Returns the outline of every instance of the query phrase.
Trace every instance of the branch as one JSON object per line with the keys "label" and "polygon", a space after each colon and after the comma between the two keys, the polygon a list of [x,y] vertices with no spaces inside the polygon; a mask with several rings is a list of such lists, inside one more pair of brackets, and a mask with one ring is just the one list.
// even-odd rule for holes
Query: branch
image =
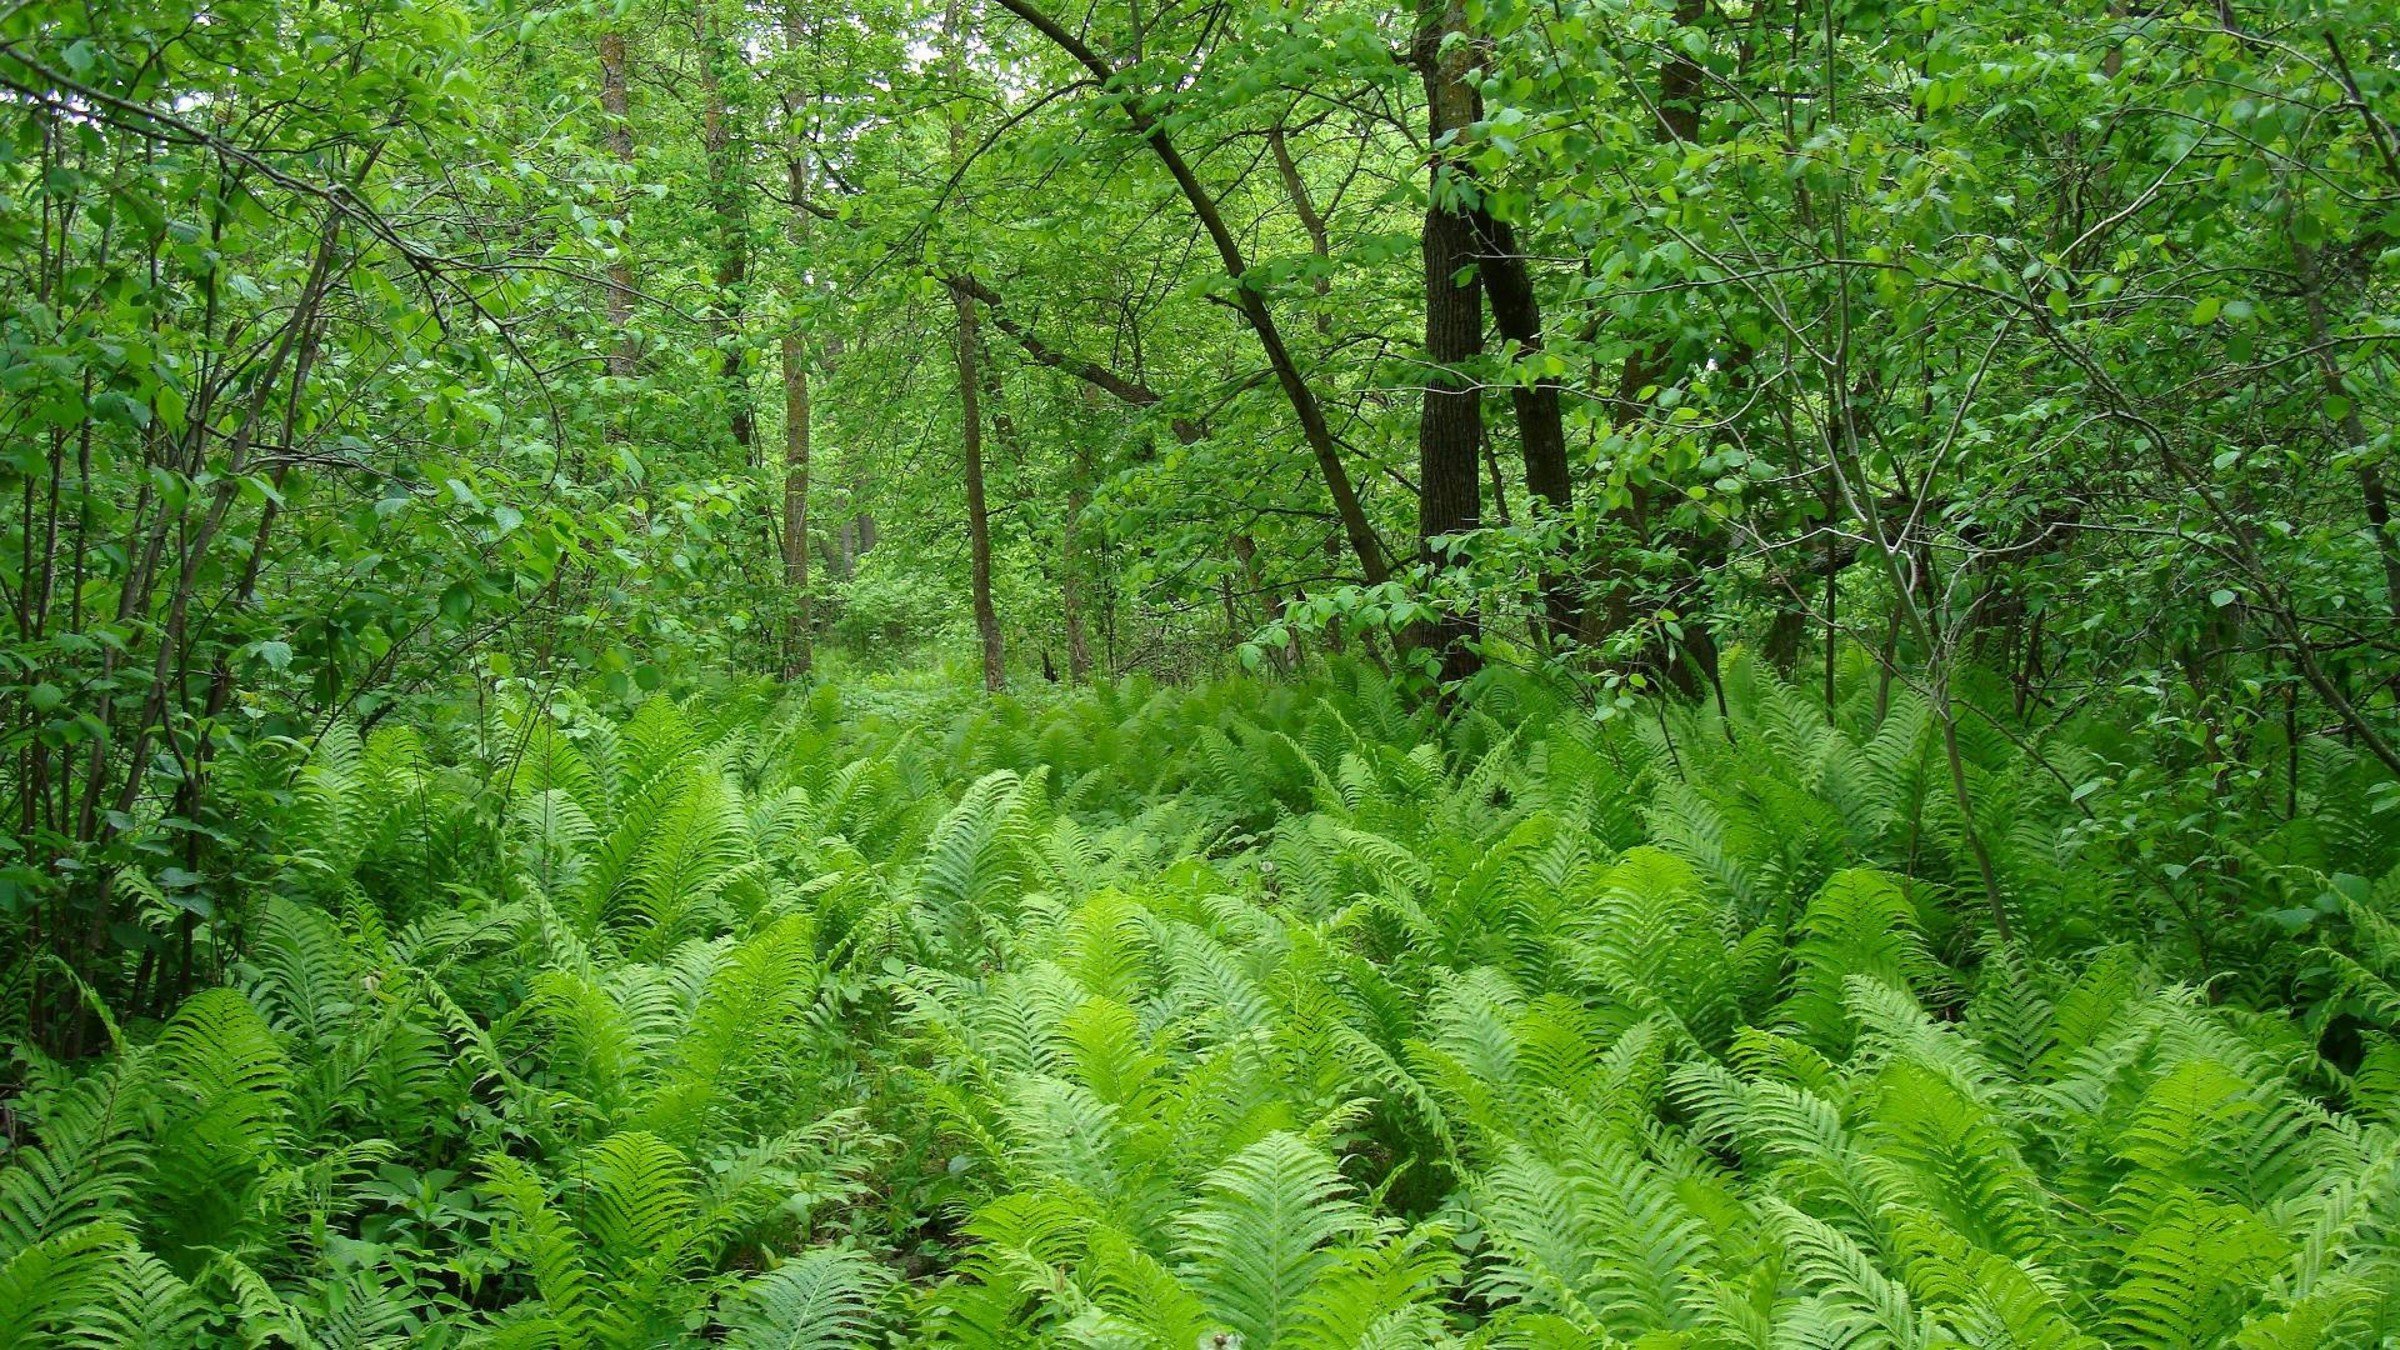
{"label": "branch", "polygon": [[[1133,407],[1147,409],[1163,402],[1161,394],[1092,361],[1067,355],[1052,348],[1009,315],[1001,295],[971,275],[954,273],[944,278],[945,285],[956,294],[982,304],[996,326],[1009,335],[1037,363],[1067,373]],[[1188,445],[1204,439],[1206,432],[1198,423],[1176,417],[1169,423],[1179,442]]]}

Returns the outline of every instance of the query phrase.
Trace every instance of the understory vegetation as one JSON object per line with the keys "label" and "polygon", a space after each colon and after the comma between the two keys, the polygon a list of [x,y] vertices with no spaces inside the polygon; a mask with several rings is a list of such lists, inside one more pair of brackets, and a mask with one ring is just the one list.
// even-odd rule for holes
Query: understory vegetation
{"label": "understory vegetation", "polygon": [[[28,1051],[0,1193],[0,1340],[12,1345],[1021,1346],[2371,1346],[2400,1330],[2400,832],[2370,805],[2383,770],[2330,738],[2296,748],[2293,813],[2182,886],[2146,880],[2104,722],[2016,744],[1990,720],[1960,724],[1976,830],[1947,790],[1942,738],[1922,696],[1847,661],[1834,713],[1738,651],[1725,664],[1725,699],[1598,721],[1532,679],[1498,681],[1450,717],[1355,665],[1303,684],[1117,685],[1018,703],[924,676],[791,691],[731,682],[621,705],[521,684],[417,723],[334,728],[297,764],[230,764],[231,786],[287,842],[258,863],[254,906],[215,913],[199,947],[227,954],[223,981],[78,1065]],[[2013,937],[1998,937],[1970,834],[1982,839]]]}
{"label": "understory vegetation", "polygon": [[0,1350],[934,1350],[2318,1350],[2400,1350],[2400,0],[0,0]]}

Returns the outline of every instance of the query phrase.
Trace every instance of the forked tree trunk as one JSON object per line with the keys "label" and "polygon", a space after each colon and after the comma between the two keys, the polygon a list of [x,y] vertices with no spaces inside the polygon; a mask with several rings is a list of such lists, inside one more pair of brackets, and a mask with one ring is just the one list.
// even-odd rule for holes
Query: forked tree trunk
{"label": "forked tree trunk", "polygon": [[[1288,199],[1309,238],[1312,253],[1322,266],[1311,287],[1321,302],[1330,298],[1330,270],[1331,256],[1327,226],[1310,193],[1290,149],[1288,134],[1283,123],[1279,120],[1268,131],[1269,146]],[[1320,334],[1330,336],[1332,329],[1330,308],[1320,304],[1313,316],[1314,325]]]}

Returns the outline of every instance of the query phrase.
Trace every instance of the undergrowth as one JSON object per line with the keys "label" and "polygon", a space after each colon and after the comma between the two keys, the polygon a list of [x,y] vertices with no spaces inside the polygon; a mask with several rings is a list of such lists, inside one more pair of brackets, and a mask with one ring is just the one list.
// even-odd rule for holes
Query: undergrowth
{"label": "undergrowth", "polygon": [[299,764],[232,765],[281,847],[206,932],[225,977],[158,1026],[110,1026],[113,1054],[74,1066],[22,1051],[0,1202],[0,1345],[993,1346],[2372,1346],[2400,1331],[2400,832],[2370,809],[2372,769],[2329,740],[2297,762],[2290,822],[2171,861],[2106,739],[2067,731],[2022,745],[1999,717],[1962,721],[1969,794],[2017,939],[1999,942],[1928,709],[1857,669],[1836,712],[1736,659],[1724,703],[1599,723],[1505,680],[1447,719],[1352,671],[1311,686],[1115,687],[1028,704],[901,687],[790,695],[726,688],[613,716],[571,696],[515,697],[481,718],[330,733]]}

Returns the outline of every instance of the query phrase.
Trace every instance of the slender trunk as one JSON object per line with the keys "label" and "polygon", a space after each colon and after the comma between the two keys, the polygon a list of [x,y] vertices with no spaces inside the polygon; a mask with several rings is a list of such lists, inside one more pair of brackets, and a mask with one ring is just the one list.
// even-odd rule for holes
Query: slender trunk
{"label": "slender trunk", "polygon": [[[1329,299],[1331,258],[1327,226],[1312,197],[1291,153],[1286,128],[1279,120],[1268,132],[1269,143],[1281,182],[1298,218],[1309,238],[1312,252],[1321,268],[1312,283],[1312,288],[1320,301]],[[1320,305],[1311,317],[1320,335],[1331,335],[1331,309]]]}
{"label": "slender trunk", "polygon": [[1513,524],[1505,478],[1496,449],[1490,437],[1486,435],[1481,438],[1480,448],[1492,493],[1492,502],[1495,517],[1501,526],[1506,527]]}
{"label": "slender trunk", "polygon": [[[1516,383],[1510,394],[1519,435],[1526,489],[1554,517],[1567,517],[1573,510],[1573,489],[1565,441],[1560,381],[1545,374],[1528,383]],[[1541,317],[1529,269],[1510,226],[1478,210],[1480,267],[1495,326],[1502,336],[1516,344],[1522,357],[1540,353],[1543,348]],[[1564,566],[1541,577],[1547,628],[1553,640],[1569,639],[1576,630],[1579,615]]]}
{"label": "slender trunk", "polygon": [[1221,600],[1227,623],[1228,653],[1236,651],[1243,643],[1243,627],[1234,587],[1234,573],[1230,569],[1219,575],[1219,585]]}
{"label": "slender trunk", "polygon": [[[1665,143],[1689,143],[1697,139],[1702,99],[1702,71],[1677,47],[1662,61],[1655,139]],[[1621,367],[1612,419],[1620,429],[1643,416],[1642,390],[1666,378],[1669,359],[1668,346],[1662,342],[1628,352]],[[1619,630],[1632,621],[1638,569],[1630,564],[1612,562],[1606,569],[1600,624],[1588,637],[1597,638]],[[1638,490],[1629,504],[1611,513],[1612,520],[1640,541],[1647,542],[1646,500]],[[1675,21],[1678,27],[1696,26],[1706,13],[1705,0],[1675,0]],[[1680,683],[1681,666],[1670,655],[1663,660],[1669,681]],[[1686,632],[1699,631],[1698,622],[1687,617]]]}
{"label": "slender trunk", "polygon": [[812,666],[807,507],[811,443],[810,391],[804,340],[797,333],[786,332],[781,343],[786,418],[782,547],[785,565],[786,613],[783,676],[788,679],[807,673]]}
{"label": "slender trunk", "polygon": [[[991,592],[991,542],[985,491],[978,361],[980,342],[974,298],[955,287],[951,292],[956,316],[955,337],[969,534],[972,608],[980,641],[983,679],[987,691],[998,693],[1004,686],[1004,656],[1001,633]],[[950,47],[953,76],[964,75],[962,0],[950,0],[942,30]],[[953,164],[964,163],[966,131],[954,112],[948,128]]]}
{"label": "slender trunk", "polygon": [[[126,758],[126,773],[111,810],[90,837],[99,848],[106,848],[139,802],[154,741],[164,740],[166,752],[180,762],[188,788],[197,770],[177,743],[170,698],[188,696],[193,645],[191,611],[209,555],[234,505],[267,404],[296,353],[305,350],[330,281],[342,217],[329,211],[307,275],[291,314],[250,391],[227,443],[223,472],[198,522],[188,522],[180,540],[181,560],[160,629],[147,692]],[[114,869],[98,870],[91,884],[89,917],[75,963],[80,967],[103,948],[114,913]],[[101,788],[101,761],[95,760],[83,811],[92,814]],[[81,1040],[81,1021],[70,1028],[71,1045]],[[206,424],[194,422],[194,435],[205,434]]]}
{"label": "slender trunk", "polygon": [[[1328,420],[1287,346],[1259,287],[1249,282],[1249,264],[1235,235],[1160,121],[1136,99],[1125,98],[1118,105],[1171,176],[1213,243],[1227,276],[1235,282],[1234,301],[1250,325],[1295,415],[1364,578],[1373,585],[1389,580],[1390,569],[1338,451]],[[1002,6],[1029,24],[1094,75],[1105,88],[1117,85],[1120,72],[1066,29],[1040,11],[1030,0],[998,0]]]}
{"label": "slender trunk", "polygon": [[1088,680],[1092,663],[1082,606],[1080,526],[1081,517],[1088,504],[1088,495],[1083,483],[1082,466],[1077,464],[1077,477],[1069,491],[1066,517],[1063,523],[1061,543],[1061,603],[1066,639],[1069,678],[1080,685]]}
{"label": "slender trunk", "polygon": [[1826,536],[1824,546],[1824,603],[1823,698],[1828,725],[1834,724],[1837,705],[1838,609],[1840,565],[1836,538],[1831,528],[1834,506],[1834,495],[1829,485],[1825,495]]}
{"label": "slender trunk", "polygon": [[979,341],[973,300],[954,295],[956,314],[955,339],[970,550],[972,606],[981,648],[983,676],[986,689],[997,693],[1004,685],[1002,637],[991,592],[991,543],[985,491],[977,349]]}
{"label": "slender trunk", "polygon": [[725,79],[741,62],[724,32],[719,0],[697,0],[702,66],[704,144],[716,234],[714,338],[720,352],[719,364],[725,399],[728,429],[745,462],[750,462],[755,443],[755,424],[741,346],[748,262],[747,200],[735,109],[729,101]]}
{"label": "slender trunk", "polygon": [[[607,372],[613,379],[630,381],[636,373],[637,346],[631,328],[634,276],[630,262],[629,180],[614,194],[612,214],[617,229],[607,273],[606,317],[611,332],[617,336],[608,358]],[[601,101],[609,152],[630,181],[634,164],[628,93],[628,53],[624,34],[612,28],[600,36],[599,47],[602,80]],[[624,439],[622,420],[611,416],[607,432],[612,439]]]}
{"label": "slender trunk", "polygon": [[[782,540],[785,594],[782,674],[787,680],[807,673],[812,666],[808,510],[812,417],[806,337],[789,318],[781,342],[785,411]],[[805,106],[795,97],[786,101],[787,121],[795,141],[787,165],[787,188],[793,205],[791,235],[797,257],[789,272],[804,279],[812,261],[808,254],[811,215],[808,209],[811,152]],[[799,4],[787,3],[784,12],[784,34],[788,50],[797,54],[808,42]]]}
{"label": "slender trunk", "polygon": [[2012,925],[2003,901],[1993,861],[1976,820],[1956,730],[1956,709],[1950,690],[1947,665],[1936,666],[1933,699],[1955,804],[1961,815],[1962,831],[1977,866],[1994,925],[1995,934],[2003,944],[2013,944]]}
{"label": "slender trunk", "polygon": [[2400,535],[2394,532],[2388,492],[2374,458],[2363,454],[2371,439],[2334,354],[2319,270],[2314,250],[2294,240],[2293,249],[2321,380],[2329,400],[2338,400],[2342,415],[2334,419],[2345,453],[2359,456],[2353,470],[2387,587],[2387,609],[2400,619]]}
{"label": "slender trunk", "polygon": [[[1006,308],[1003,295],[969,273],[954,273],[944,278],[945,287],[979,302],[982,316],[1014,340],[1025,355],[1039,364],[1072,376],[1090,389],[1103,392],[1132,407],[1148,410],[1163,402],[1162,396],[1147,386],[1099,363],[1062,352],[1015,320]],[[1206,437],[1206,429],[1191,419],[1173,418],[1169,428],[1181,444],[1194,445]]]}
{"label": "slender trunk", "polygon": [[[1242,566],[1244,577],[1251,592],[1262,597],[1269,624],[1283,623],[1289,603],[1281,591],[1269,585],[1259,562],[1255,538],[1246,531],[1233,536],[1233,549]],[[1280,670],[1288,674],[1299,666],[1300,655],[1297,635],[1287,628],[1284,646],[1268,653]]]}

